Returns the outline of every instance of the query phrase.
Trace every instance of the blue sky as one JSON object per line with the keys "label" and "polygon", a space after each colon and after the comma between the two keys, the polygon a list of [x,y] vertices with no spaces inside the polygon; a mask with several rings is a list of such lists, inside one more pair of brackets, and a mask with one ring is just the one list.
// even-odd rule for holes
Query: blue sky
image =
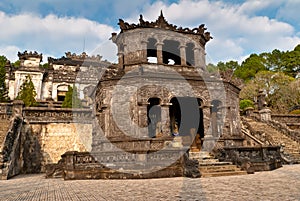
{"label": "blue sky", "polygon": [[43,53],[45,62],[48,56],[57,57],[64,56],[64,52],[68,51],[80,53],[84,50],[89,54],[100,54],[112,62],[116,62],[116,48],[109,39],[112,32],[120,32],[117,25],[119,17],[134,24],[138,22],[139,14],[143,14],[145,19],[151,21],[156,20],[162,9],[166,18],[171,23],[179,26],[192,28],[204,23],[214,39],[208,42],[206,47],[207,57],[207,63],[232,60],[242,61],[252,53],[271,52],[274,48],[284,51],[293,49],[300,41],[300,23],[298,11],[300,10],[300,1],[296,0],[182,0],[164,0],[160,1],[152,0],[131,0],[127,1],[121,0],[42,0],[28,0],[21,3],[17,0],[1,0],[0,5],[0,24],[2,28],[0,34],[0,54],[5,55],[13,62],[17,59],[17,52],[27,50]]}

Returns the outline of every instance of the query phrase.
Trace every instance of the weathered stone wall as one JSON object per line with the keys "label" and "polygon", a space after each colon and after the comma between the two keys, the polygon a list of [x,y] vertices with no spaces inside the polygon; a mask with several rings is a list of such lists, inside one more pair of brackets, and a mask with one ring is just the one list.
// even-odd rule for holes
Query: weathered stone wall
{"label": "weathered stone wall", "polygon": [[291,128],[292,129],[299,129],[300,131],[300,115],[290,114],[272,114],[271,116],[272,120],[274,120],[281,123],[285,124]]}
{"label": "weathered stone wall", "polygon": [[61,155],[68,151],[91,151],[92,133],[91,110],[81,109],[74,110],[70,109],[39,108],[25,108],[24,111],[25,119],[27,123],[26,127],[23,132],[25,139],[23,157],[24,155],[24,172],[29,173],[42,171],[44,173],[46,164],[56,163],[61,159]]}

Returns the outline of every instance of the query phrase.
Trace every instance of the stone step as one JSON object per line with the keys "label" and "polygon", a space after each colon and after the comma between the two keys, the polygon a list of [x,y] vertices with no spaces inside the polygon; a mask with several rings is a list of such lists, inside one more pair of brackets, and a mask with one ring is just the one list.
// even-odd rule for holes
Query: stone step
{"label": "stone step", "polygon": [[205,173],[207,172],[200,173],[202,174],[201,177],[213,177],[228,176],[234,176],[241,175],[245,175],[248,173],[245,171],[235,171],[231,172],[215,172],[209,173],[211,172]]}
{"label": "stone step", "polygon": [[200,172],[210,172],[208,173],[217,172],[223,172],[236,171],[240,171],[240,168],[236,167],[238,166],[232,165],[219,165],[215,166],[200,166],[199,168]]}

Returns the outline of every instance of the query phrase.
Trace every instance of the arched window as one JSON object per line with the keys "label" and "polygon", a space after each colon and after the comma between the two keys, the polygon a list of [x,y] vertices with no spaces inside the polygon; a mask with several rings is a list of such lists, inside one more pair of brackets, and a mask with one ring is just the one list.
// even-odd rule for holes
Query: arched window
{"label": "arched window", "polygon": [[181,63],[180,52],[179,47],[180,43],[176,41],[170,40],[164,40],[163,51],[163,62],[164,64],[175,65],[180,65]]}
{"label": "arched window", "polygon": [[57,88],[57,101],[64,101],[66,94],[68,90],[68,85],[59,85]]}
{"label": "arched window", "polygon": [[156,46],[157,40],[153,38],[149,38],[148,40],[147,49],[147,59],[149,63],[157,63],[157,50]]}

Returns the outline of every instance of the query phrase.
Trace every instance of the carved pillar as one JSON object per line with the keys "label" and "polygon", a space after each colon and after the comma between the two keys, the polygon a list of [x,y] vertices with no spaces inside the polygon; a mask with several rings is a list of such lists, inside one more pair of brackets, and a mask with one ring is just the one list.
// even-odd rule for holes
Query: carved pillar
{"label": "carved pillar", "polygon": [[199,62],[199,66],[203,69],[205,69],[206,63],[206,59],[205,61],[206,56],[205,58],[206,54],[204,49],[200,49],[200,53],[199,58],[200,58]]}
{"label": "carved pillar", "polygon": [[194,57],[195,65],[196,67],[200,67],[201,66],[200,61],[200,48],[196,47],[192,50],[194,50]]}
{"label": "carved pillar", "polygon": [[156,43],[157,53],[157,63],[159,64],[163,64],[163,53],[162,48],[163,50],[162,46],[163,48],[163,43],[158,43],[160,42]]}
{"label": "carved pillar", "polygon": [[212,136],[214,137],[218,137],[218,121],[217,112],[217,108],[212,108],[211,116],[211,120]]}
{"label": "carved pillar", "polygon": [[[138,108],[138,127],[141,128],[146,128],[148,127],[148,123],[147,110],[148,103],[147,102],[145,103],[139,103]],[[136,134],[140,137],[149,137],[148,133],[148,129],[146,133],[138,133]],[[140,131],[143,129],[139,129]]]}
{"label": "carved pillar", "polygon": [[180,48],[180,55],[181,61],[181,65],[186,65],[186,46],[184,45],[180,45],[179,50]]}
{"label": "carved pillar", "polygon": [[210,124],[210,117],[211,119],[210,115],[211,117],[210,112],[210,106],[202,106],[203,116],[204,133],[205,136],[210,135],[211,135],[211,132],[209,132]]}
{"label": "carved pillar", "polygon": [[170,122],[169,109],[170,103],[166,103],[166,104],[161,105],[161,114],[162,130],[163,136],[170,136],[171,132],[170,127]]}
{"label": "carved pillar", "polygon": [[148,42],[143,40],[141,42],[141,49],[142,53],[141,58],[142,56],[141,61],[143,62],[147,62],[147,46]]}

